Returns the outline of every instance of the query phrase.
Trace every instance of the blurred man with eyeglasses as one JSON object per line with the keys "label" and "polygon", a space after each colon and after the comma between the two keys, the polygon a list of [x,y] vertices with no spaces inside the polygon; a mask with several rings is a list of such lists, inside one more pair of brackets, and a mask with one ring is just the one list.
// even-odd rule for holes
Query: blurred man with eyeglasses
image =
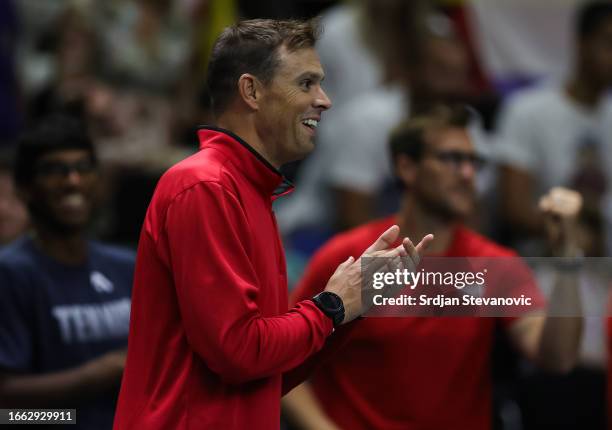
{"label": "blurred man with eyeglasses", "polygon": [[[305,429],[331,430],[344,429],[461,429],[482,430],[491,428],[491,353],[495,327],[498,323],[506,330],[517,349],[538,364],[552,371],[568,371],[575,362],[581,330],[581,318],[546,318],[542,311],[545,302],[532,281],[522,287],[526,296],[534,297],[534,310],[526,316],[502,318],[452,317],[367,318],[360,321],[340,354],[321,366],[308,384],[301,385],[284,399],[287,416]],[[465,223],[476,208],[475,175],[481,162],[467,131],[470,114],[463,106],[432,106],[396,128],[390,139],[394,171],[403,190],[399,212],[393,216],[368,223],[335,237],[316,253],[291,299],[299,300],[317,290],[338,261],[364,247],[370,239],[393,224],[398,224],[402,230],[417,237],[422,231],[433,232],[436,238],[428,249],[427,255],[446,257],[514,257],[516,253],[493,242],[467,227]],[[571,256],[576,250],[576,238],[571,229],[580,206],[580,195],[568,189],[556,189],[542,200],[543,210],[550,222],[563,229],[562,240],[556,242],[560,255]],[[576,287],[570,275],[566,275],[561,294],[567,302],[578,303]]]}
{"label": "blurred man with eyeglasses", "polygon": [[79,121],[62,115],[55,115],[47,118],[22,136],[17,149],[14,174],[18,192],[28,208],[32,223],[31,232],[3,249],[0,255],[0,408],[76,408],[76,429],[111,429],[115,403],[124,366],[129,322],[131,288],[135,255],[130,251],[88,240],[86,232],[95,209],[95,190],[99,179],[96,156],[92,142]]}

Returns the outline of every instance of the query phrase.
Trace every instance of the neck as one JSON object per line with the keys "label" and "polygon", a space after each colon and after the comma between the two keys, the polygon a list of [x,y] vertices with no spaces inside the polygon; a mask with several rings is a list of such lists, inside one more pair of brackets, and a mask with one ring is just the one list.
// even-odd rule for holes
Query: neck
{"label": "neck", "polygon": [[581,105],[591,108],[595,108],[599,102],[602,96],[605,92],[605,88],[601,88],[594,83],[592,79],[588,79],[579,73],[566,84],[566,92],[572,100]]}
{"label": "neck", "polygon": [[242,115],[238,116],[238,115],[225,114],[218,119],[217,123],[219,127],[229,130],[240,137],[246,142],[266,160],[277,169],[281,168],[281,164],[276,158],[268,149],[268,147],[264,142],[257,132],[255,127],[251,119]]}
{"label": "neck", "polygon": [[401,205],[398,222],[403,236],[407,236],[412,240],[415,245],[427,234],[431,233],[434,234],[435,238],[428,248],[427,254],[441,254],[447,251],[452,244],[454,231],[455,227],[457,223],[449,220],[437,214],[432,213],[410,196],[405,196]]}
{"label": "neck", "polygon": [[66,265],[78,265],[84,263],[87,258],[87,240],[81,231],[73,233],[61,233],[43,228],[36,227],[34,237],[34,243],[42,252],[55,260]]}

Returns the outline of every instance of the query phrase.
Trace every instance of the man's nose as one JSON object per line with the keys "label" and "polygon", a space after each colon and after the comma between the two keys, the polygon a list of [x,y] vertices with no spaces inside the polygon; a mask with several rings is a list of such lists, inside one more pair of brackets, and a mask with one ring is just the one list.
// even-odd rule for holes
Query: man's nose
{"label": "man's nose", "polygon": [[473,180],[475,178],[476,172],[476,167],[474,162],[470,160],[462,160],[459,167],[459,171],[462,178],[469,180]]}
{"label": "man's nose", "polygon": [[67,173],[65,176],[64,180],[68,183],[72,185],[78,185],[82,182],[83,178],[83,176],[77,169],[73,168],[71,168]]}
{"label": "man's nose", "polygon": [[324,110],[326,110],[332,107],[332,103],[331,101],[325,92],[322,88],[319,88],[319,92],[315,101],[316,106],[314,107],[320,108]]}

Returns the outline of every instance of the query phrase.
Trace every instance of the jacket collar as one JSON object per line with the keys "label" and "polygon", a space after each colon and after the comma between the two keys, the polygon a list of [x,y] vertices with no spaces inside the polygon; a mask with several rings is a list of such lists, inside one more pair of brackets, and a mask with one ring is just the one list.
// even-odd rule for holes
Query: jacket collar
{"label": "jacket collar", "polygon": [[222,151],[235,165],[264,195],[269,196],[274,200],[293,191],[294,187],[292,183],[285,178],[280,171],[273,166],[260,154],[252,147],[241,138],[232,132],[218,127],[210,126],[200,126],[198,129],[198,135],[200,143],[200,149],[207,147],[213,147]]}

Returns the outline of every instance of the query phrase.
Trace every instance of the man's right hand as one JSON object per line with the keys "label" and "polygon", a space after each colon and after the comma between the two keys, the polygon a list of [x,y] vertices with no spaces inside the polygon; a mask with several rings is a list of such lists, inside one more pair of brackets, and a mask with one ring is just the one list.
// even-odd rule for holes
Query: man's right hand
{"label": "man's right hand", "polygon": [[395,268],[405,268],[412,271],[416,269],[425,250],[434,237],[430,234],[425,236],[415,247],[409,238],[405,238],[399,246],[391,248],[392,244],[398,239],[400,228],[395,225],[386,230],[356,261],[352,256],[340,265],[327,283],[325,290],[336,294],[342,299],[345,311],[343,324],[351,321],[367,312],[372,303],[362,303],[362,294],[372,289],[371,283],[362,283],[362,257],[377,257],[372,264],[381,264],[380,268],[372,268],[375,270],[382,269],[388,261],[394,261],[399,265]]}

